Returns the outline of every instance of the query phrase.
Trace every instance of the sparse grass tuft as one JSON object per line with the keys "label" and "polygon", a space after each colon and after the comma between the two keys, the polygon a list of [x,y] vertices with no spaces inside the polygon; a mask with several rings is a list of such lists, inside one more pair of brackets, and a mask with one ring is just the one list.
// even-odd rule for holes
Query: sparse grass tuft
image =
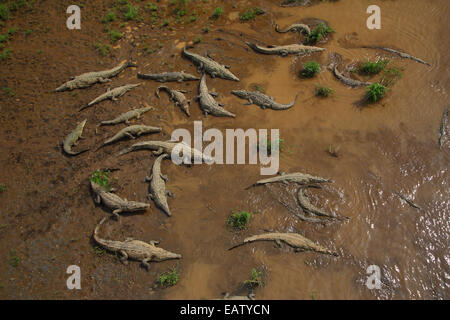
{"label": "sparse grass tuft", "polygon": [[255,20],[257,15],[261,15],[265,13],[265,11],[259,8],[250,8],[240,16],[240,20],[243,21]]}
{"label": "sparse grass tuft", "polygon": [[0,194],[6,191],[7,189],[6,185],[4,184],[0,184]]}
{"label": "sparse grass tuft", "polygon": [[125,17],[126,20],[131,20],[138,21],[140,20],[139,15],[139,7],[137,6],[132,6],[131,4],[127,4],[126,8]]}
{"label": "sparse grass tuft", "polygon": [[115,21],[117,20],[117,16],[116,15],[113,11],[109,10],[105,16],[103,17],[101,21],[104,23],[111,23],[109,22]]}
{"label": "sparse grass tuft", "polygon": [[15,95],[14,91],[10,88],[9,87],[5,87],[4,89],[3,87],[3,91],[11,97],[14,97]]}
{"label": "sparse grass tuft", "polygon": [[202,38],[199,36],[194,40],[194,44],[197,44],[201,42]]}
{"label": "sparse grass tuft", "polygon": [[335,90],[331,88],[321,86],[317,86],[315,89],[315,95],[320,97],[324,97],[324,98],[329,96],[335,92]]}
{"label": "sparse grass tuft", "polygon": [[335,30],[330,27],[325,25],[324,23],[320,23],[319,26],[315,27],[311,32],[311,34],[306,37],[305,44],[311,45],[315,44],[322,39],[328,35],[328,34],[336,32]]}
{"label": "sparse grass tuft", "polygon": [[320,72],[321,68],[319,63],[315,61],[311,61],[304,64],[303,67],[304,68],[302,72],[301,73],[302,76],[306,78],[311,78],[313,77]]}
{"label": "sparse grass tuft", "polygon": [[156,287],[161,287],[165,288],[176,285],[178,283],[179,279],[179,274],[175,267],[173,267],[168,271],[159,275],[156,281]]}
{"label": "sparse grass tuft", "polygon": [[5,60],[11,58],[11,49],[9,48],[5,49],[0,53],[0,60]]}
{"label": "sparse grass tuft", "polygon": [[99,41],[97,41],[94,45],[97,52],[98,52],[103,56],[105,56],[109,54],[111,47],[109,45],[105,45],[103,44]]}
{"label": "sparse grass tuft", "polygon": [[19,263],[20,263],[20,259],[17,255],[15,251],[16,250],[11,249],[10,251],[9,260],[10,265],[15,268],[18,267]]}
{"label": "sparse grass tuft", "polygon": [[403,77],[402,70],[404,69],[400,69],[396,67],[391,67],[385,70],[384,70],[382,78],[380,82],[380,84],[381,84],[387,87],[388,86],[392,85],[399,79]]}
{"label": "sparse grass tuft", "polygon": [[219,17],[223,14],[223,10],[224,11],[222,7],[216,7],[216,9],[214,10],[212,15],[211,16],[212,19],[216,19],[221,18]]}
{"label": "sparse grass tuft", "polygon": [[243,212],[236,212],[232,213],[230,217],[228,218],[227,223],[228,226],[234,229],[241,230],[245,229],[249,222],[251,215],[250,213],[246,211],[241,211]]}
{"label": "sparse grass tuft", "polygon": [[384,85],[377,83],[373,83],[373,84],[366,87],[366,99],[370,102],[376,102],[383,97],[384,97],[385,94],[387,89]]}
{"label": "sparse grass tuft", "polygon": [[94,253],[98,256],[102,256],[105,252],[105,250],[101,247],[96,245],[93,249],[94,249]]}
{"label": "sparse grass tuft", "polygon": [[109,33],[111,43],[114,44],[123,37],[123,34],[118,31],[114,30],[110,30]]}
{"label": "sparse grass tuft", "polygon": [[242,282],[246,286],[247,286],[252,289],[259,287],[263,287],[265,285],[263,277],[264,277],[264,273],[256,268],[253,268],[251,274],[251,278]]}

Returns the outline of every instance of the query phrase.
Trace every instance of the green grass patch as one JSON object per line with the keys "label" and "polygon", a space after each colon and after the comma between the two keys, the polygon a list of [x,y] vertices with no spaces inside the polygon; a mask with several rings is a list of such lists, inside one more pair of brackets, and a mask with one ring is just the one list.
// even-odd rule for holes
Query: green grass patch
{"label": "green grass patch", "polygon": [[11,266],[15,268],[19,266],[20,262],[20,258],[17,255],[15,251],[16,250],[11,249],[10,251],[9,258],[9,262]]}
{"label": "green grass patch", "polygon": [[311,45],[315,44],[319,41],[327,36],[328,34],[336,32],[335,30],[330,27],[325,25],[324,23],[320,23],[319,25],[312,30],[310,35],[307,35],[305,42],[305,44]]}
{"label": "green grass patch", "polygon": [[110,45],[105,45],[103,44],[99,41],[97,41],[94,45],[95,48],[97,52],[98,52],[103,56],[104,56],[108,55],[111,49]]}
{"label": "green grass patch", "polygon": [[0,20],[5,21],[9,19],[10,17],[10,12],[11,14],[9,7],[4,3],[0,3]]}
{"label": "green grass patch", "polygon": [[31,35],[32,34],[32,30],[31,29],[27,29],[26,31],[25,29],[24,35],[27,36]]}
{"label": "green grass patch", "polygon": [[335,90],[331,88],[320,86],[316,86],[315,91],[315,95],[320,97],[324,97],[324,98],[329,96],[335,92]]}
{"label": "green grass patch", "polygon": [[308,62],[303,65],[303,69],[301,73],[302,76],[306,78],[311,78],[318,74],[320,72],[321,68],[320,64],[319,63],[315,61],[310,61],[312,62]]}
{"label": "green grass patch", "polygon": [[223,13],[224,11],[222,7],[216,7],[211,16],[211,19],[216,19],[220,18],[220,17]]}
{"label": "green grass patch", "polygon": [[117,16],[116,15],[113,11],[109,10],[105,16],[103,17],[101,21],[104,23],[109,23],[117,20]]}
{"label": "green grass patch", "polygon": [[243,21],[247,21],[256,19],[257,16],[265,13],[265,11],[259,8],[250,8],[241,15],[240,16],[240,20]]}
{"label": "green grass patch", "polygon": [[0,43],[3,43],[8,41],[9,37],[7,34],[1,34],[0,37]]}
{"label": "green grass patch", "polygon": [[14,97],[15,95],[14,91],[10,88],[9,87],[5,87],[4,89],[3,87],[3,91],[11,97]]}
{"label": "green grass patch", "polygon": [[[268,156],[272,155],[272,140],[270,139],[268,139],[260,145],[258,142],[257,149],[259,151],[261,147],[266,149],[267,150],[267,154]],[[274,146],[275,153],[277,153],[283,150],[284,141],[285,140],[278,137],[275,141]]]}
{"label": "green grass patch", "polygon": [[359,66],[358,71],[360,74],[369,75],[374,75],[379,73],[385,69],[387,65],[390,61],[389,59],[380,59],[376,62],[367,60],[368,61],[364,62]]}
{"label": "green grass patch", "polygon": [[104,188],[105,188],[106,191],[109,192],[111,188],[110,183],[109,181],[110,177],[108,172],[99,171],[95,171],[92,175],[91,177],[91,181],[95,183]]}
{"label": "green grass patch", "polygon": [[387,89],[384,85],[377,83],[373,83],[373,84],[366,87],[366,99],[370,102],[374,103],[381,99],[385,94],[387,90]]}
{"label": "green grass patch", "polygon": [[1,53],[0,51],[0,61],[7,60],[5,59],[10,59],[11,57],[11,52],[12,52],[10,48],[6,48],[8,49],[4,49]]}
{"label": "green grass patch", "polygon": [[0,184],[0,193],[2,193],[6,191],[7,189],[6,185],[4,184]]}
{"label": "green grass patch", "polygon": [[245,229],[248,224],[252,214],[246,211],[241,211],[243,212],[236,212],[232,213],[230,217],[228,218],[227,223],[228,226],[234,229],[241,230]]}
{"label": "green grass patch", "polygon": [[123,37],[123,34],[116,30],[110,30],[109,33],[110,40],[112,44],[114,44]]}
{"label": "green grass patch", "polygon": [[194,40],[194,44],[197,44],[201,42],[202,38],[199,36]]}
{"label": "green grass patch", "polygon": [[252,268],[251,274],[251,278],[247,280],[244,280],[243,283],[246,286],[252,289],[259,287],[263,287],[265,285],[264,278],[264,273],[256,268]]}
{"label": "green grass patch", "polygon": [[161,287],[165,288],[173,286],[177,284],[179,280],[179,274],[175,267],[174,267],[170,269],[170,270],[159,275],[156,280],[156,287]]}
{"label": "green grass patch", "polygon": [[105,250],[101,247],[96,245],[96,246],[93,247],[94,253],[98,256],[102,256],[105,252]]}
{"label": "green grass patch", "polygon": [[139,7],[137,6],[132,6],[131,4],[127,4],[126,7],[125,15],[124,15],[126,20],[128,21],[129,20],[139,21],[140,20],[139,13]]}

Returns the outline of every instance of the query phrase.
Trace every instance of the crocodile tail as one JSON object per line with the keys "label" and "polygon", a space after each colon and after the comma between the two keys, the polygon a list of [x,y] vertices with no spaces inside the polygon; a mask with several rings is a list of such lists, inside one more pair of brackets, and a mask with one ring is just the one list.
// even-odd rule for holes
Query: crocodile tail
{"label": "crocodile tail", "polygon": [[247,243],[245,242],[241,242],[243,243],[240,243],[229,248],[228,251],[232,250],[236,248],[244,245],[245,244]]}
{"label": "crocodile tail", "polygon": [[103,239],[101,239],[98,235],[99,230],[101,226],[106,220],[107,219],[106,217],[104,218],[99,222],[94,231],[94,235],[93,236],[95,241],[101,244],[104,242]]}
{"label": "crocodile tail", "polygon": [[279,27],[277,23],[275,26],[275,31],[280,33]]}
{"label": "crocodile tail", "polygon": [[86,152],[90,150],[90,148],[89,148],[76,152],[69,150],[65,150],[64,148],[64,152],[69,155],[72,156],[76,156]]}
{"label": "crocodile tail", "polygon": [[166,90],[164,91],[168,92],[171,90],[167,87],[165,86],[161,86],[159,87],[158,87],[155,93],[155,94],[158,98],[159,99],[160,97],[159,92],[162,90]]}
{"label": "crocodile tail", "polygon": [[128,61],[125,63],[125,67],[137,67],[137,64],[131,61]]}

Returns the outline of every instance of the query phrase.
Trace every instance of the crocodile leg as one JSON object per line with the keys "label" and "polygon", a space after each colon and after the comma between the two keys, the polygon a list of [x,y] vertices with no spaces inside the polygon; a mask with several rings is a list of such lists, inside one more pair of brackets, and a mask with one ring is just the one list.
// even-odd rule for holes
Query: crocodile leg
{"label": "crocodile leg", "polygon": [[152,178],[153,180],[153,176],[151,173],[151,175],[144,178],[144,182],[151,182]]}
{"label": "crocodile leg", "polygon": [[163,148],[160,147],[158,150],[152,152],[153,155],[156,156],[160,156],[163,152]]}
{"label": "crocodile leg", "polygon": [[147,270],[148,271],[150,270],[150,266],[149,262],[151,261],[151,258],[147,258],[143,260],[142,259],[142,264]]}
{"label": "crocodile leg", "polygon": [[166,193],[166,195],[172,198],[174,198],[174,194],[171,192],[167,190]]}
{"label": "crocodile leg", "polygon": [[149,242],[151,244],[155,246],[157,246],[160,242],[161,241],[153,240]]}
{"label": "crocodile leg", "polygon": [[128,265],[128,255],[124,250],[120,250],[119,252],[122,256],[119,258],[121,262],[125,265]]}
{"label": "crocodile leg", "polygon": [[136,139],[136,137],[132,134],[128,132],[126,132],[125,135],[131,139]]}
{"label": "crocodile leg", "polygon": [[95,200],[94,198],[95,203],[99,205],[101,203],[101,199],[100,195],[96,195]]}
{"label": "crocodile leg", "polygon": [[168,176],[166,175],[160,174],[161,177],[167,184],[168,180]]}

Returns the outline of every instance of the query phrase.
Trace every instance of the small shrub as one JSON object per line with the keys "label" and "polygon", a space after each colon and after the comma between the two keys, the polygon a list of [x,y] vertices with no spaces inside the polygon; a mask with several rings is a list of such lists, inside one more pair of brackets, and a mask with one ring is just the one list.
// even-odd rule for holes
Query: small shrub
{"label": "small shrub", "polygon": [[160,286],[165,288],[168,287],[173,286],[177,284],[179,280],[179,275],[175,267],[173,267],[173,268],[166,272],[159,275],[156,281],[156,287]]}
{"label": "small shrub", "polygon": [[311,32],[311,34],[306,37],[306,39],[305,43],[310,45],[315,44],[322,39],[327,35],[336,31],[330,27],[325,25],[324,23],[320,23],[319,26],[315,27]]}
{"label": "small shrub", "polygon": [[223,8],[221,7],[216,7],[216,8],[213,13],[211,17],[213,19],[218,19],[223,13]]}
{"label": "small shrub", "polygon": [[265,11],[259,8],[250,8],[240,16],[240,20],[243,21],[253,20],[257,18],[256,17],[257,15],[261,15],[265,13]]}
{"label": "small shrub", "polygon": [[307,78],[311,78],[320,72],[321,68],[319,63],[315,61],[311,61],[304,64],[304,68],[301,74],[303,77]]}
{"label": "small shrub", "polygon": [[228,226],[235,229],[241,230],[245,229],[249,222],[251,215],[249,212],[245,211],[241,212],[235,212],[231,214],[231,215],[227,221]]}
{"label": "small shrub", "polygon": [[263,277],[264,276],[263,272],[255,268],[253,268],[251,274],[251,278],[247,280],[243,281],[243,284],[251,288],[252,289],[259,287],[263,287],[264,286],[264,282]]}
{"label": "small shrub", "polygon": [[94,44],[96,51],[100,53],[103,56],[105,56],[109,54],[111,47],[108,45],[104,45],[99,41]]}
{"label": "small shrub", "polygon": [[384,85],[376,83],[373,83],[373,84],[366,87],[367,92],[366,93],[366,99],[370,102],[375,102],[382,98],[385,94],[387,89]]}
{"label": "small shrub", "polygon": [[335,91],[334,89],[326,87],[318,86],[315,89],[315,95],[318,96],[323,97],[327,97],[334,93]]}
{"label": "small shrub", "polygon": [[139,11],[139,7],[137,6],[133,7],[131,4],[127,4],[126,8],[125,17],[126,20],[135,20],[135,21],[139,20],[139,15],[138,17]]}

